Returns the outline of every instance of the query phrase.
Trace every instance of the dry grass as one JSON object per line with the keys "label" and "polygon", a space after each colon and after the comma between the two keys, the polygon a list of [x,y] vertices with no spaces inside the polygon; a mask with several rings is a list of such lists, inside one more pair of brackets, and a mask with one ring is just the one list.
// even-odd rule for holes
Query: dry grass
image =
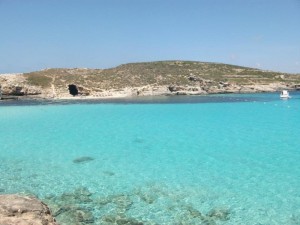
{"label": "dry grass", "polygon": [[[194,81],[190,81],[189,77],[200,79],[212,80],[214,82],[225,81],[240,84],[266,83],[277,82],[300,82],[300,76],[276,72],[264,71],[245,67],[223,64],[186,61],[156,61],[158,62],[135,63],[124,64],[114,68],[102,70],[98,69],[51,69],[24,74],[30,84],[45,87],[49,87],[54,76],[54,85],[57,87],[65,87],[69,84],[75,84],[87,87],[96,87],[100,89],[104,89],[145,86],[146,85],[193,85]],[[281,78],[284,74],[284,79]]]}

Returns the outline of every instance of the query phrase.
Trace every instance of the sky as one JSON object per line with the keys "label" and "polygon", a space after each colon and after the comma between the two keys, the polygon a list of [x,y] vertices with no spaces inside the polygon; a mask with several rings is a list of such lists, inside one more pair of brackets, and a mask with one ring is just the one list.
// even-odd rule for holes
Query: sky
{"label": "sky", "polygon": [[28,72],[49,68],[108,68],[131,62],[140,62],[166,60],[187,60],[222,63],[253,67],[261,69],[293,73],[300,73],[300,0],[129,0],[0,0],[0,73]]}

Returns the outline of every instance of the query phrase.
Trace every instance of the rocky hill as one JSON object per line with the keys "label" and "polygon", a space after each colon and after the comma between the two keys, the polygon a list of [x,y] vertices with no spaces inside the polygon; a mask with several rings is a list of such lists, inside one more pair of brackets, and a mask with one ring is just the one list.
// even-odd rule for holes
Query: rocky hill
{"label": "rocky hill", "polygon": [[109,69],[49,69],[28,73],[12,75],[0,75],[0,83],[3,95],[32,95],[47,98],[67,98],[73,95],[77,96],[96,97],[115,97],[138,96],[152,95],[193,94],[228,93],[237,93],[275,91],[283,89],[300,89],[300,74],[290,74],[277,72],[267,71],[245,67],[224,64],[188,61],[159,61],[157,62],[133,63],[121,65],[117,67]]}

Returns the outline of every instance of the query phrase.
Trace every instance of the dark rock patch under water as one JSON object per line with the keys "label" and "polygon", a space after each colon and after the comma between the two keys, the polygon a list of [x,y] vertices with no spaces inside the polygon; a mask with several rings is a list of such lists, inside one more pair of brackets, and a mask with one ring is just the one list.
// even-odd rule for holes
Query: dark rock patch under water
{"label": "dark rock patch under water", "polygon": [[226,221],[229,220],[230,211],[228,209],[216,208],[214,209],[213,209],[209,212],[208,212],[207,216],[212,218],[216,220]]}
{"label": "dark rock patch under water", "polygon": [[113,215],[106,215],[101,218],[101,224],[106,225],[143,225],[144,223],[133,218],[127,216],[123,214],[117,215],[111,214]]}
{"label": "dark rock patch under water", "polygon": [[[181,192],[178,193],[166,187],[155,185],[146,185],[135,189],[130,192],[115,194],[101,195],[101,193],[92,193],[85,187],[81,187],[77,188],[71,192],[66,192],[58,196],[49,196],[45,201],[49,206],[57,220],[60,224],[71,225],[85,225],[92,224],[115,225],[150,225],[159,224],[159,218],[155,218],[155,214],[147,216],[147,209],[149,213],[157,207],[163,214],[170,215],[169,221],[165,224],[191,225],[198,224],[213,225],[222,224],[230,219],[230,211],[225,208],[216,207],[207,212],[203,212],[202,210],[187,202]],[[143,206],[143,210],[146,214],[140,213],[136,216],[136,209]],[[168,206],[162,208],[162,202],[168,202]]]}
{"label": "dark rock patch under water", "polygon": [[45,200],[51,209],[53,214],[60,224],[72,224],[81,225],[90,224],[94,224],[95,218],[91,209],[93,208],[93,200],[89,197],[93,194],[85,187],[80,187],[69,193],[69,192],[64,193],[60,196],[50,196]]}
{"label": "dark rock patch under water", "polygon": [[299,225],[300,223],[300,215],[293,214],[290,219],[290,224],[297,225]]}
{"label": "dark rock patch under water", "polygon": [[114,172],[108,171],[103,171],[103,175],[104,174],[108,176],[114,176],[116,174]]}
{"label": "dark rock patch under water", "polygon": [[180,206],[181,215],[178,219],[178,224],[187,225],[193,224],[214,225],[221,224],[222,221],[226,221],[229,220],[229,214],[230,214],[229,210],[225,209],[212,209],[209,213],[205,214],[201,212],[192,206],[187,206],[181,205],[183,206]]}
{"label": "dark rock patch under water", "polygon": [[135,138],[133,141],[133,143],[141,144],[145,142],[145,140],[141,138]]}
{"label": "dark rock patch under water", "polygon": [[125,213],[130,209],[133,204],[133,202],[130,196],[125,194],[120,194],[116,195],[110,195],[103,197],[101,197],[95,200],[95,204],[101,208],[105,208],[109,204],[111,209],[114,209],[115,213],[119,214],[121,213]]}
{"label": "dark rock patch under water", "polygon": [[65,224],[76,224],[81,225],[88,224],[93,224],[95,221],[95,219],[92,212],[89,210],[83,207],[67,206],[63,206],[58,209],[58,211],[56,211],[54,215],[60,223]]}
{"label": "dark rock patch under water", "polygon": [[80,157],[73,160],[73,163],[81,164],[82,163],[86,163],[90,161],[94,160],[94,158],[86,156],[82,156],[84,157]]}
{"label": "dark rock patch under water", "polygon": [[148,204],[152,204],[157,200],[158,196],[154,193],[139,193],[138,195],[142,201],[146,202]]}

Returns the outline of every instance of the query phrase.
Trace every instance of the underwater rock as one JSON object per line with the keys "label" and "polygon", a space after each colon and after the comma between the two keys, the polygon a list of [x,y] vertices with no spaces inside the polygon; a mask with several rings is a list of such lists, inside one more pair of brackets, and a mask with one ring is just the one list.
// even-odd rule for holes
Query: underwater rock
{"label": "underwater rock", "polygon": [[153,204],[156,199],[156,197],[153,197],[155,196],[148,193],[143,194],[145,195],[140,195],[140,199],[149,204]]}
{"label": "underwater rock", "polygon": [[98,199],[94,200],[94,203],[98,206],[102,207],[112,202],[112,201],[113,200],[108,197],[102,197],[100,198],[96,198]]}
{"label": "underwater rock", "polygon": [[290,223],[288,224],[293,224],[297,225],[300,224],[300,216],[298,215],[293,214],[290,219]]}
{"label": "underwater rock", "polygon": [[106,215],[101,218],[101,224],[106,225],[143,225],[144,223],[133,218],[127,216],[123,214],[120,214],[116,215]]}
{"label": "underwater rock", "polygon": [[89,196],[83,195],[77,195],[73,193],[65,193],[61,195],[60,200],[63,202],[71,204],[79,204],[92,202],[92,201]]}
{"label": "underwater rock", "polygon": [[49,209],[47,205],[46,205],[35,197],[22,196],[16,195],[0,195],[0,224],[5,225],[17,225],[15,224],[22,225],[57,225],[56,221],[51,214]]}
{"label": "underwater rock", "polygon": [[112,203],[116,204],[120,211],[125,212],[129,210],[133,203],[133,202],[128,195],[121,195],[117,196],[116,195],[113,199],[112,197]]}
{"label": "underwater rock", "polygon": [[39,175],[37,174],[32,174],[27,177],[30,179],[31,179],[34,178],[32,179],[38,178]]}
{"label": "underwater rock", "polygon": [[73,163],[78,163],[76,164],[84,163],[94,160],[94,158],[86,156],[82,157],[80,157],[73,160]]}
{"label": "underwater rock", "polygon": [[60,214],[56,215],[57,220],[61,223],[64,224],[84,225],[85,224],[94,224],[95,219],[91,211],[87,209],[74,207],[64,207],[63,209],[62,207],[62,211]]}
{"label": "underwater rock", "polygon": [[186,211],[179,218],[180,223],[179,221],[178,223],[184,225],[192,224],[215,225],[220,221],[225,221],[229,220],[229,215],[230,213],[228,209],[219,208],[213,209],[206,214],[201,213],[201,212],[190,205],[186,206],[182,205],[184,206],[180,206],[181,210]]}
{"label": "underwater rock", "polygon": [[144,139],[140,138],[136,138],[132,141],[135,143],[139,143],[138,144],[144,143]]}
{"label": "underwater rock", "polygon": [[53,215],[56,217],[67,212],[74,210],[81,209],[81,208],[74,205],[52,205],[51,208],[53,212]]}
{"label": "underwater rock", "polygon": [[129,195],[124,194],[120,194],[118,195],[111,195],[103,197],[100,198],[94,201],[94,204],[101,208],[105,207],[105,206],[110,204],[110,206],[114,208],[115,212],[121,214],[119,213],[124,213],[129,210],[132,205],[133,205],[133,201],[131,199]]}
{"label": "underwater rock", "polygon": [[217,223],[211,218],[206,218],[202,220],[201,225],[216,225]]}
{"label": "underwater rock", "polygon": [[92,199],[89,197],[93,194],[85,187],[81,187],[76,189],[75,189],[73,193],[64,193],[56,200],[60,200],[58,201],[66,203],[71,204],[79,204],[92,202]]}
{"label": "underwater rock", "polygon": [[86,196],[90,196],[93,194],[87,189],[89,188],[84,187],[80,187],[76,189],[75,188],[74,195],[75,195],[79,196],[77,195],[83,196],[81,195]]}
{"label": "underwater rock", "polygon": [[140,191],[137,192],[137,194],[141,200],[147,203],[148,204],[152,204],[158,199],[158,195],[155,193],[148,192],[144,192],[140,190]]}
{"label": "underwater rock", "polygon": [[63,213],[64,213],[70,210],[70,208],[68,207],[63,207],[55,206],[57,207],[53,206],[51,207],[53,212],[53,216],[56,217]]}
{"label": "underwater rock", "polygon": [[108,171],[103,171],[104,174],[108,176],[114,176],[116,174],[114,172]]}
{"label": "underwater rock", "polygon": [[[66,192],[58,196],[48,196],[47,202],[53,211],[53,214],[60,224],[85,225],[90,224],[113,225],[129,225],[156,224],[154,221],[162,215],[169,221],[165,224],[190,225],[194,224],[209,225],[215,225],[220,224],[229,219],[230,211],[226,209],[222,208],[222,206],[213,208],[212,210],[203,212],[201,208],[198,208],[185,199],[186,193],[177,192],[160,185],[151,183],[147,186],[137,187],[132,190],[115,194],[108,194],[104,192],[92,194],[87,187],[79,187],[69,192]],[[169,205],[161,205],[166,201]],[[144,208],[139,212],[140,207]],[[159,211],[159,216],[155,213]]]}
{"label": "underwater rock", "polygon": [[230,211],[227,209],[214,209],[210,211],[207,215],[207,216],[212,218],[216,220],[226,221],[229,220]]}
{"label": "underwater rock", "polygon": [[93,213],[94,204],[91,198],[92,193],[85,187],[80,187],[71,192],[66,192],[59,196],[50,196],[47,200],[49,206],[52,210],[54,215],[59,223],[64,224],[80,225],[89,224],[94,224],[95,219]]}
{"label": "underwater rock", "polygon": [[206,225],[216,225],[220,223],[219,221],[224,221],[229,219],[227,216],[225,220],[225,217],[226,211],[222,209],[217,209],[211,210],[208,214],[204,214],[190,205],[183,205],[179,207],[179,211],[181,211],[181,212],[177,218],[176,224],[185,225],[197,224]]}
{"label": "underwater rock", "polygon": [[194,208],[190,206],[188,208],[187,206],[187,211],[188,211],[190,216],[193,218],[197,218],[204,219],[204,218],[201,213],[201,212]]}
{"label": "underwater rock", "polygon": [[93,215],[90,211],[84,210],[77,210],[75,213],[75,217],[78,222],[85,223],[94,223],[94,219],[95,220]]}
{"label": "underwater rock", "polygon": [[135,195],[137,196],[143,201],[148,204],[152,204],[160,197],[167,197],[168,193],[166,193],[161,187],[157,187],[157,186],[152,184],[144,187],[139,188],[135,190]]}

